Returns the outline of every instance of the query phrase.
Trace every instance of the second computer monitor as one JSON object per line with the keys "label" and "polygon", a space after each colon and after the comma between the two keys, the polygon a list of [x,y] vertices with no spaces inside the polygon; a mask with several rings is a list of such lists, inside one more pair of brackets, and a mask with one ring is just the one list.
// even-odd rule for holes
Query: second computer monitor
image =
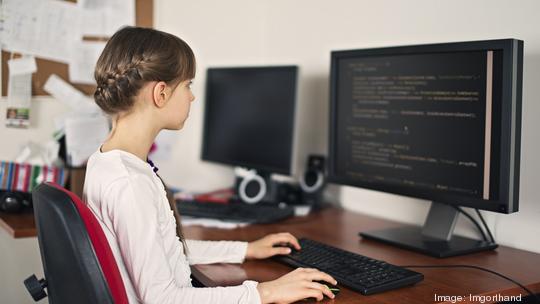
{"label": "second computer monitor", "polygon": [[330,140],[330,179],[339,183],[447,203],[505,213],[515,212],[518,208],[521,88],[523,42],[515,39],[495,40],[410,46],[332,52],[332,106]]}
{"label": "second computer monitor", "polygon": [[343,51],[332,52],[330,136],[329,155],[329,181],[337,183],[425,199],[433,202],[423,227],[401,227],[360,233],[363,237],[377,240],[439,257],[446,257],[492,249],[497,247],[493,239],[478,240],[452,235],[460,205],[504,213],[509,213],[518,211],[519,189],[522,67],[523,63],[523,40],[505,39]]}
{"label": "second computer monitor", "polygon": [[296,97],[297,66],[274,66],[265,67],[208,68],[207,74],[202,158],[205,160],[230,165],[244,167],[270,173],[290,174],[292,154]]}

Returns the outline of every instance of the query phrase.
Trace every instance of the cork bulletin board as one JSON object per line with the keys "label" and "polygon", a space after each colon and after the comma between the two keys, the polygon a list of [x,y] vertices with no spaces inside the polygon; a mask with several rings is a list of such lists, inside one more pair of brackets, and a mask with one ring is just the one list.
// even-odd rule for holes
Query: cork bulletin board
{"label": "cork bulletin board", "polygon": [[[69,83],[68,70],[68,65],[64,63],[48,60],[36,57],[37,71],[32,76],[32,95],[50,95],[43,90],[43,86],[48,78],[52,74],[56,74]],[[153,27],[153,0],[135,0],[135,21],[137,26],[146,27]],[[8,70],[7,61],[11,58],[11,53],[2,50],[1,54],[2,86],[2,97],[7,95]],[[76,88],[88,95],[93,94],[96,87],[92,85],[78,84],[70,83]],[[106,41],[107,37],[88,37],[84,36],[82,40],[91,41]],[[16,53],[12,56],[17,59],[20,55]],[[76,2],[75,0],[71,0],[70,2]]]}

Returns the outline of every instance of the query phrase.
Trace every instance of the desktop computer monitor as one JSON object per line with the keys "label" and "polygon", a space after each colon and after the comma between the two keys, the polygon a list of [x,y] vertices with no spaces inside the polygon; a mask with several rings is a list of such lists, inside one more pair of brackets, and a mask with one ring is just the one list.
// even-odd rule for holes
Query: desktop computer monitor
{"label": "desktop computer monitor", "polygon": [[269,202],[274,204],[278,192],[277,185],[271,181],[270,173],[290,175],[293,151],[296,97],[297,66],[274,66],[270,67],[209,68],[207,73],[202,156],[203,160],[250,169],[250,174],[236,178],[235,193],[240,200],[247,203]]}
{"label": "desktop computer monitor", "polygon": [[276,173],[288,175],[291,171],[296,98],[297,66],[270,66],[264,67],[209,68],[207,72],[203,140],[202,159],[208,161],[254,169],[259,173]]}
{"label": "desktop computer monitor", "polygon": [[512,213],[518,211],[523,48],[523,42],[514,39],[435,44],[342,51],[334,51],[331,55],[331,92],[328,178],[330,182],[429,200],[433,203],[423,227],[403,227],[360,233],[363,237],[377,240],[440,257],[449,256],[496,248],[497,244],[452,235],[458,212],[455,206],[463,206],[503,213]]}

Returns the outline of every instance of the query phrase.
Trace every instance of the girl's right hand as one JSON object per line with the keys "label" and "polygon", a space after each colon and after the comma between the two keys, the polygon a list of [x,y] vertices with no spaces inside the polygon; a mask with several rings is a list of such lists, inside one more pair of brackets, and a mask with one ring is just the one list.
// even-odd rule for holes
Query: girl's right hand
{"label": "girl's right hand", "polygon": [[334,294],[324,285],[313,281],[325,281],[332,285],[337,284],[337,281],[329,275],[316,269],[310,268],[298,268],[275,280],[267,282],[259,283],[257,287],[261,300],[262,304],[271,303],[289,303],[308,298],[316,298],[318,302],[323,299],[324,295],[332,299],[334,298]]}

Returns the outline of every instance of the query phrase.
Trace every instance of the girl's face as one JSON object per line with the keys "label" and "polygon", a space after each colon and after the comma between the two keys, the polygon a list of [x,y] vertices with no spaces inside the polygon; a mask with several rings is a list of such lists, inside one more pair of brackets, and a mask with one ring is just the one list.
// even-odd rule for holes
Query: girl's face
{"label": "girl's face", "polygon": [[191,90],[191,80],[187,80],[179,83],[176,87],[172,87],[170,93],[171,95],[166,107],[166,113],[165,111],[166,119],[166,124],[165,129],[181,130],[189,114],[191,102],[195,100],[195,96],[193,94]]}

